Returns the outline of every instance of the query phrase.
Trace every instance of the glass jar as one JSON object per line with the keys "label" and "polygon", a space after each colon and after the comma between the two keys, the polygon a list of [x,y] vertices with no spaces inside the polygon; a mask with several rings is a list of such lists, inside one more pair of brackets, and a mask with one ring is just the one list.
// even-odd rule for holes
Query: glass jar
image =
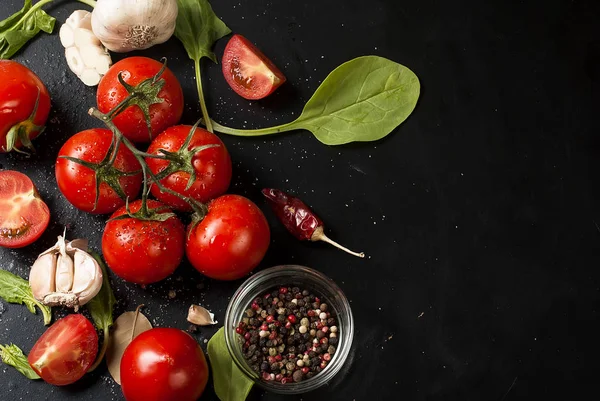
{"label": "glass jar", "polygon": [[[315,270],[307,267],[295,265],[280,265],[263,270],[253,275],[240,286],[233,296],[226,310],[224,328],[224,333],[227,347],[235,363],[243,373],[264,389],[281,394],[296,394],[311,391],[329,382],[347,363],[352,345],[354,330],[354,323],[349,302],[339,287],[330,278]],[[240,336],[234,331],[245,315],[245,311],[249,308],[255,298],[282,286],[293,286],[301,289],[311,291],[330,307],[335,313],[338,329],[338,344],[334,355],[328,365],[320,372],[313,377],[297,383],[293,382],[282,384],[276,381],[266,381],[250,368],[242,353],[242,345]]]}

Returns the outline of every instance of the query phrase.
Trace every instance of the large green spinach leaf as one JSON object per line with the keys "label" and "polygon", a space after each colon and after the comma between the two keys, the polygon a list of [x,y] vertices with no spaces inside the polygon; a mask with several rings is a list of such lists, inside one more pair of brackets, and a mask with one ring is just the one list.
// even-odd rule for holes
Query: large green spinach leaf
{"label": "large green spinach leaf", "polygon": [[31,313],[35,314],[36,312],[35,307],[37,306],[42,312],[45,325],[49,325],[52,318],[50,307],[42,304],[34,298],[30,287],[28,281],[25,280],[5,270],[0,269],[0,298],[2,298],[9,303],[20,304],[25,304]]}
{"label": "large green spinach leaf", "polygon": [[405,66],[379,56],[362,56],[349,61],[341,65],[329,74],[306,104],[300,116],[294,121],[274,127],[250,130],[239,130],[223,126],[213,121],[214,130],[222,133],[243,136],[252,136],[267,135],[299,129],[310,130],[320,142],[329,145],[338,145],[358,141],[375,141],[386,136],[405,120],[415,108],[420,92],[420,84],[416,75]]}
{"label": "large green spinach leaf", "polygon": [[201,80],[200,61],[203,57],[207,57],[217,64],[217,59],[212,49],[216,41],[230,33],[231,31],[222,20],[217,17],[212,8],[208,0],[177,0],[179,10],[176,24],[175,35],[183,44],[189,56],[195,63],[196,81],[202,113],[208,130],[213,131],[205,102]]}
{"label": "large green spinach leaf", "polygon": [[23,8],[18,12],[0,22],[0,59],[9,59],[22,47],[31,39],[41,31],[51,34],[56,20],[40,8],[53,0],[42,0],[32,7],[32,0],[25,0]]}

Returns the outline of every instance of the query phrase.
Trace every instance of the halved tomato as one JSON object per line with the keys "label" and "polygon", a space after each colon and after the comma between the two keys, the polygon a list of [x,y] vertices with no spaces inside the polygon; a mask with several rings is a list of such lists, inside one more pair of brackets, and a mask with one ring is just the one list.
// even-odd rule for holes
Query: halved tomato
{"label": "halved tomato", "polygon": [[245,98],[251,100],[256,100],[264,98],[273,92],[286,81],[285,76],[260,50],[244,37],[240,35],[234,35],[227,44],[224,53],[222,63],[222,71],[227,82],[236,93]]}
{"label": "halved tomato", "polygon": [[70,384],[80,379],[88,370],[95,360],[98,350],[98,336],[94,327],[88,319],[80,314],[72,314],[55,322],[36,342],[28,356],[28,362],[33,369],[44,381],[57,386]]}
{"label": "halved tomato", "polygon": [[47,205],[40,197],[34,183],[24,174],[16,171],[4,170],[0,172],[0,247],[17,248],[31,244],[39,238],[47,227],[50,219],[50,213]]}

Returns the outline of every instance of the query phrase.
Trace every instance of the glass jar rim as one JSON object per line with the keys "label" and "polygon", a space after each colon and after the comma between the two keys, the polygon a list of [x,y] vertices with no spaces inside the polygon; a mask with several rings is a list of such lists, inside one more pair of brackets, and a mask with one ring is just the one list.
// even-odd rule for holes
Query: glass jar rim
{"label": "glass jar rim", "polygon": [[[344,366],[351,350],[354,331],[354,322],[349,302],[342,291],[333,280],[316,270],[305,266],[295,265],[280,265],[265,269],[248,278],[234,293],[226,310],[224,328],[225,339],[228,350],[234,362],[243,373],[261,387],[273,392],[285,394],[298,394],[313,390],[329,382]],[[291,283],[301,282],[310,287],[323,287],[316,290],[332,304],[338,316],[338,331],[340,340],[334,356],[325,369],[309,379],[296,383],[290,383],[282,384],[275,381],[268,381],[262,380],[257,373],[251,370],[241,353],[241,349],[235,348],[238,340],[235,336],[235,328],[249,305],[251,300],[260,295],[268,288],[272,288],[282,284],[282,280]]]}

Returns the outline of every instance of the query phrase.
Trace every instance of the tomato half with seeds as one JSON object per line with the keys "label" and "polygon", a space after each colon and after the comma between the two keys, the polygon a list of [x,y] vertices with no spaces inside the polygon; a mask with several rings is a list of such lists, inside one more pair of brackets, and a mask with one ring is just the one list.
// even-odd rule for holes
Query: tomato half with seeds
{"label": "tomato half with seeds", "polygon": [[202,350],[196,341],[188,334],[178,329],[172,328],[155,328],[138,335],[127,347],[123,355],[120,366],[121,385],[126,401],[196,401],[202,394],[207,384],[209,374],[209,370],[206,359]]}
{"label": "tomato half with seeds", "polygon": [[[135,199],[142,185],[142,173],[127,175],[141,170],[141,166],[131,151],[122,144],[119,147],[112,169],[105,168],[98,170],[98,166],[88,166],[64,158],[65,156],[82,160],[85,163],[99,164],[104,160],[111,147],[113,135],[111,131],[107,129],[94,128],[77,133],[65,142],[59,152],[55,167],[55,174],[60,191],[71,204],[83,211],[96,214],[105,214],[113,212],[125,204],[125,198]],[[98,202],[96,206],[96,178],[99,174],[101,181],[99,188]],[[122,198],[114,188],[120,188]],[[113,187],[108,183],[113,182]]]}
{"label": "tomato half with seeds", "polygon": [[222,71],[225,78],[230,87],[239,95],[249,100],[256,100],[264,98],[273,92],[286,81],[284,74],[255,46],[243,36],[236,34],[230,39],[225,48],[222,63]]}
{"label": "tomato half with seeds", "polygon": [[36,187],[29,177],[18,171],[0,170],[0,247],[17,248],[31,244],[39,238],[48,226],[50,219],[49,208],[39,195]]}
{"label": "tomato half with seeds", "polygon": [[[166,68],[159,79],[165,80],[161,89],[158,85],[146,85],[146,89],[143,91],[145,99],[142,103],[147,104],[151,125],[151,134],[149,133],[144,114],[139,105],[131,105],[114,118],[113,122],[126,138],[136,143],[148,143],[166,128],[178,123],[183,113],[183,93],[180,83],[170,69]],[[153,78],[162,68],[163,64],[155,60],[145,57],[128,57],[114,64],[102,78],[98,85],[97,96],[98,109],[103,113],[107,113],[128,97],[127,89],[118,81],[118,75],[122,72],[122,78],[128,85],[135,86],[145,80]]]}
{"label": "tomato half with seeds", "polygon": [[0,60],[0,108],[0,153],[25,147],[33,149],[29,142],[42,132],[47,120],[51,106],[49,92],[39,77],[29,69],[20,63],[10,60]]}
{"label": "tomato half with seeds", "polygon": [[[186,149],[181,150],[193,127],[186,125],[180,125],[169,128],[152,141],[146,153],[160,155],[160,149],[170,152],[176,160],[170,161],[164,159],[146,158],[147,165],[153,173],[158,174],[169,167],[174,170],[160,181],[163,186],[176,192],[192,198],[204,203],[225,193],[229,186],[232,174],[231,158],[223,142],[214,134],[202,128],[196,128]],[[189,204],[174,195],[160,190],[157,185],[153,185],[151,189],[153,195],[160,201],[178,210],[185,211],[191,211]],[[186,189],[192,174],[195,174],[195,179],[190,188]],[[216,145],[216,147],[198,149],[209,145]],[[175,156],[173,152],[178,152]]]}
{"label": "tomato half with seeds", "polygon": [[[117,275],[127,281],[144,285],[160,281],[173,273],[183,258],[185,239],[185,227],[178,218],[174,215],[162,221],[156,220],[144,220],[128,217],[117,219],[116,218],[127,214],[126,208],[122,207],[113,214],[107,223],[102,238],[102,249],[105,260],[110,269]],[[147,204],[148,208],[163,213],[171,213],[170,209],[158,201],[148,200]],[[142,204],[140,199],[129,204],[130,211],[134,213],[138,212]]]}
{"label": "tomato half with seeds", "polygon": [[30,352],[28,358],[29,364],[44,381],[54,385],[61,386],[73,383],[81,378],[88,370],[95,360],[98,352],[98,336],[94,327],[88,319],[80,314],[71,314],[55,322],[37,341]]}
{"label": "tomato half with seeds", "polygon": [[270,243],[270,231],[268,223],[263,213],[253,202],[246,198],[238,195],[223,195],[209,203],[208,212],[202,221],[195,226],[190,225],[186,245],[186,254],[191,264],[201,273],[211,278],[222,280],[234,280],[243,277],[258,265],[265,255]]}

